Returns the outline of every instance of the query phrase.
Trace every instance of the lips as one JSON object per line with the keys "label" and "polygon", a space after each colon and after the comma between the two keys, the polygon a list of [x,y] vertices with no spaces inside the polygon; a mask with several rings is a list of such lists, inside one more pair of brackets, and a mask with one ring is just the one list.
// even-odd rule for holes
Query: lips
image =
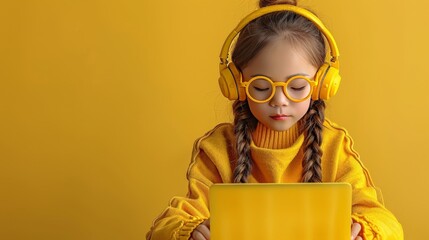
{"label": "lips", "polygon": [[288,118],[289,117],[291,117],[291,115],[281,114],[275,114],[277,115],[272,115],[269,117],[275,120],[284,120]]}

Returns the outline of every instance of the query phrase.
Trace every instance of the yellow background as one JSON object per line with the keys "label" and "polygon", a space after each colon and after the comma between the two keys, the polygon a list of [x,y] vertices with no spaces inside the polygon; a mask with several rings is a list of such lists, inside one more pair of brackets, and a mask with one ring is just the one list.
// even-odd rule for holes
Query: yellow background
{"label": "yellow background", "polygon": [[[255,8],[255,0],[180,1],[172,0],[155,1],[141,0],[107,1],[83,0],[69,1],[40,0],[36,1],[1,1],[0,6],[0,239],[143,239],[152,221],[167,205],[172,196],[186,194],[186,172],[194,140],[220,122],[231,120],[230,103],[222,97],[217,84],[219,51],[224,39],[241,18]],[[426,183],[429,161],[427,152],[429,87],[427,57],[429,53],[427,24],[429,3],[423,0],[397,1],[301,0],[301,4],[317,12],[338,41],[343,82],[336,97],[328,102],[327,117],[348,129],[355,141],[355,146],[375,182],[383,191],[386,205],[403,224],[406,239],[428,239],[427,224],[429,193]]]}

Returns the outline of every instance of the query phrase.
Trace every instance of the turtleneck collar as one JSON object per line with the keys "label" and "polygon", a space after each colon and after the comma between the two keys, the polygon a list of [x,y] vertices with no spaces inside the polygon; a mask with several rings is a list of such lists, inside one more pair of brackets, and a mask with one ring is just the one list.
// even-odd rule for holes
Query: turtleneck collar
{"label": "turtleneck collar", "polygon": [[296,141],[300,134],[299,127],[299,122],[293,125],[292,127],[285,131],[276,131],[269,128],[262,124],[259,121],[255,130],[252,134],[253,141],[256,146],[261,148],[278,149],[287,148],[291,146]]}

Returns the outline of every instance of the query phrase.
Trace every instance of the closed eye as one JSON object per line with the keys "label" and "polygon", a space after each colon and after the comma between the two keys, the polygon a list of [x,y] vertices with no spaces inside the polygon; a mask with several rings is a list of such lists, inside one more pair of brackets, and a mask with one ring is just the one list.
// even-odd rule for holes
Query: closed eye
{"label": "closed eye", "polygon": [[305,86],[301,87],[291,87],[292,90],[296,91],[300,91],[304,90]]}
{"label": "closed eye", "polygon": [[268,88],[261,88],[254,86],[254,89],[258,91],[266,91],[270,89]]}

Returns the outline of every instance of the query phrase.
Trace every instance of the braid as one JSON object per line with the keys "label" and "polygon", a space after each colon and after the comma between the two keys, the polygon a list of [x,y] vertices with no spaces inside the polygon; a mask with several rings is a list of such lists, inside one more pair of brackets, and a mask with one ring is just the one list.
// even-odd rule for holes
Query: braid
{"label": "braid", "polygon": [[251,113],[248,105],[247,101],[242,101],[236,100],[233,105],[234,119],[234,133],[236,137],[236,148],[238,157],[236,165],[233,174],[233,181],[236,183],[246,183],[248,175],[251,173],[252,164],[252,160],[250,152],[251,133],[256,127],[257,121]]}
{"label": "braid", "polygon": [[322,129],[324,120],[324,116],[325,104],[323,100],[312,101],[310,108],[304,118],[304,129],[305,137],[303,145],[305,150],[302,165],[303,169],[302,178],[302,182],[322,182],[321,159],[323,153],[320,147],[322,140]]}

